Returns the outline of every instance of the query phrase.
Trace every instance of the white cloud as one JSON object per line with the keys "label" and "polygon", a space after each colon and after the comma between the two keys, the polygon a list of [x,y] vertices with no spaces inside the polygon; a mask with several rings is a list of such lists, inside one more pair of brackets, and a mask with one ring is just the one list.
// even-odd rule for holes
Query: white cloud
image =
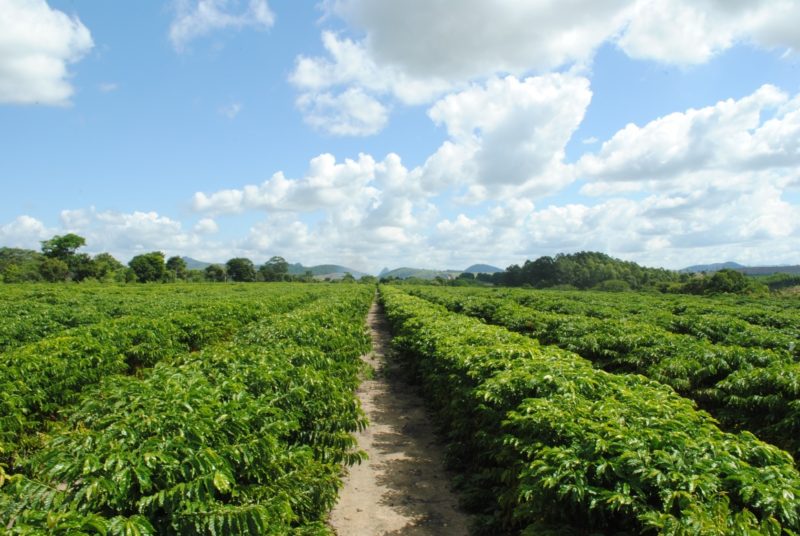
{"label": "white cloud", "polygon": [[362,154],[357,161],[347,159],[342,163],[337,163],[335,157],[329,154],[323,154],[311,160],[307,174],[302,179],[288,179],[280,172],[274,174],[271,178],[259,185],[248,185],[241,189],[222,190],[208,195],[202,192],[195,193],[192,203],[194,210],[214,214],[235,213],[250,210],[311,212],[320,209],[352,204],[365,204],[373,197],[375,192],[368,184],[375,178],[376,163],[371,156]]}
{"label": "white cloud", "polygon": [[616,192],[647,189],[689,188],[698,183],[706,185],[709,181],[730,184],[734,177],[756,171],[789,174],[800,162],[800,95],[790,100],[787,95],[773,86],[765,85],[752,94],[739,100],[729,99],[708,107],[673,113],[640,127],[633,124],[628,125],[603,144],[598,153],[584,155],[577,164],[578,172],[591,181],[582,191],[588,194],[600,195]]}
{"label": "white cloud", "polygon": [[101,92],[106,93],[113,92],[119,89],[119,84],[110,82],[106,82],[104,83],[99,84],[98,88]]}
{"label": "white cloud", "polygon": [[210,234],[217,233],[219,229],[218,225],[214,219],[208,218],[201,218],[194,226],[194,232],[200,234]]}
{"label": "white cloud", "polygon": [[423,79],[434,76],[461,80],[501,73],[521,74],[530,70],[541,70],[589,60],[598,46],[607,41],[615,42],[630,56],[678,64],[701,63],[737,42],[750,41],[763,45],[799,49],[800,39],[795,30],[800,19],[800,5],[795,0],[573,0],[533,2],[504,0],[488,3],[481,0],[408,0],[404,2],[374,2],[367,0],[335,0],[329,3],[329,9],[366,35],[363,45],[370,57],[380,64],[392,64],[411,76]]}
{"label": "white cloud", "polygon": [[177,50],[182,50],[192,40],[216,31],[226,29],[241,29],[247,27],[259,29],[269,29],[274,25],[275,17],[266,0],[249,0],[246,6],[242,6],[243,1],[235,0],[176,0],[174,4],[176,15],[170,27],[169,34],[170,39]]}
{"label": "white cloud", "polygon": [[36,250],[40,250],[40,241],[48,239],[52,237],[54,233],[45,226],[42,222],[37,219],[27,215],[21,215],[10,222],[0,226],[0,247],[10,247],[27,248]]}
{"label": "white cloud", "polygon": [[554,192],[572,181],[572,174],[564,163],[565,147],[582,120],[591,98],[588,79],[569,75],[552,74],[520,80],[512,76],[501,79],[491,79],[483,86],[473,86],[461,92],[449,95],[432,106],[428,114],[434,122],[445,126],[453,143],[444,144],[426,165],[435,177],[449,176],[463,186],[464,182],[472,183],[471,196],[499,194],[505,197],[521,194],[538,195]]}
{"label": "white cloud", "polygon": [[58,10],[51,9],[44,0],[0,0],[0,103],[23,104],[67,105],[75,91],[69,82],[68,64],[79,61],[94,45],[89,31],[76,16],[71,17]]}
{"label": "white cloud", "polygon": [[375,134],[383,128],[388,118],[388,109],[379,101],[365,93],[359,88],[350,88],[339,94],[335,95],[327,92],[321,93],[304,93],[297,100],[298,107],[303,113],[305,122],[313,127],[335,135],[363,136]]}
{"label": "white cloud", "polygon": [[139,254],[154,251],[161,251],[167,254],[200,255],[207,251],[202,235],[209,233],[213,219],[191,232],[184,231],[181,221],[154,212],[136,211],[129,213],[110,211],[101,211],[92,207],[88,209],[62,210],[61,221],[65,232],[74,232],[86,238],[86,250],[93,253],[110,252],[121,260],[125,260]]}
{"label": "white cloud", "polygon": [[[313,102],[314,95],[341,95],[354,88],[383,106],[396,101],[408,106],[432,102],[444,94],[493,77],[511,75],[522,77],[570,65],[577,72],[590,63],[597,49],[605,43],[613,43],[631,57],[685,66],[702,63],[740,42],[795,51],[800,50],[800,33],[795,31],[800,21],[800,3],[795,0],[754,0],[749,2],[720,0],[573,0],[528,2],[516,0],[487,1],[481,0],[410,0],[403,2],[376,2],[369,0],[330,0],[324,4],[330,13],[343,19],[356,39],[324,30],[322,34],[326,55],[319,57],[298,56],[290,81],[300,90],[300,102]],[[329,121],[334,125],[340,122],[339,114],[316,115],[313,122],[317,128]],[[315,108],[301,107],[306,113]]]}
{"label": "white cloud", "polygon": [[685,65],[704,63],[716,54],[730,47],[737,42],[749,41],[769,47],[773,46],[797,49],[800,44],[800,39],[793,30],[800,21],[800,5],[792,0],[759,0],[745,1],[709,0],[640,0],[635,3],[628,23],[618,41],[620,48],[632,57]]}
{"label": "white cloud", "polygon": [[597,46],[620,27],[630,2],[625,0],[572,0],[537,2],[510,0],[487,2],[480,0],[408,0],[404,2],[374,2],[366,0],[341,0],[330,3],[332,11],[366,34],[363,45],[371,58],[379,64],[391,64],[409,76],[423,80],[435,77],[461,81],[497,73],[521,74],[533,69],[548,69],[571,62],[587,60]]}

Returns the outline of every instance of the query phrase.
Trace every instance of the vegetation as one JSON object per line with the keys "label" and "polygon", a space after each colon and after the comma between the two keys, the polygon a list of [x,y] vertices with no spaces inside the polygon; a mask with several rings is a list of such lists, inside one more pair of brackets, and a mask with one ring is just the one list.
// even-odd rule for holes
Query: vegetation
{"label": "vegetation", "polygon": [[695,302],[704,306],[698,311],[686,297],[634,296],[520,291],[495,292],[475,289],[463,291],[418,287],[412,293],[458,311],[533,337],[543,344],[553,344],[577,353],[606,371],[641,374],[670,386],[710,412],[730,430],[746,429],[798,456],[800,452],[800,414],[797,410],[800,393],[794,386],[800,384],[800,370],[796,361],[800,354],[800,310],[776,311],[765,308],[763,301],[744,303],[739,298],[735,307],[724,301],[709,303],[708,299]]}
{"label": "vegetation", "polygon": [[382,298],[408,367],[416,372],[450,442],[450,462],[464,475],[462,486],[472,507],[482,514],[480,531],[487,533],[561,534],[612,533],[708,534],[779,534],[800,529],[800,477],[789,454],[756,439],[751,433],[723,433],[712,418],[666,386],[637,375],[611,374],[594,369],[589,361],[565,350],[541,346],[531,339],[446,310],[393,287],[382,287]]}
{"label": "vegetation", "polygon": [[[2,410],[0,424],[0,524],[7,534],[325,534],[323,519],[336,497],[341,466],[361,460],[351,433],[366,423],[354,395],[361,365],[358,356],[369,347],[362,323],[372,296],[372,289],[325,286],[274,285],[257,287],[197,285],[187,294],[180,285],[108,287],[111,296],[100,296],[76,286],[43,291],[38,288],[7,286],[2,290],[17,306],[37,308],[63,323],[43,325],[34,341],[7,339],[0,374]],[[85,305],[77,327],[68,327],[67,316]]]}
{"label": "vegetation", "polygon": [[[536,288],[544,288],[567,285],[580,289],[590,289],[609,281],[617,281],[633,289],[652,288],[659,284],[678,281],[680,276],[676,273],[668,270],[643,267],[633,262],[623,261],[598,252],[581,252],[572,254],[559,254],[554,257],[545,256],[532,261],[528,260],[521,266],[512,264],[505,271],[492,274],[479,274],[477,279],[503,286],[521,286],[526,285]],[[614,288],[619,289],[620,285],[618,282]]]}

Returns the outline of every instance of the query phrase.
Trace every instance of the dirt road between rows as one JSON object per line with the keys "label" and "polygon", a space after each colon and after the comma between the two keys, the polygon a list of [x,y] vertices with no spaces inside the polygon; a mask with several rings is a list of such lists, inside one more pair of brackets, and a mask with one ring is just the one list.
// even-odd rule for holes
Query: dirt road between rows
{"label": "dirt road between rows", "polygon": [[350,468],[337,504],[331,512],[329,523],[339,536],[356,536],[389,535],[395,536],[439,535],[456,536],[468,534],[468,517],[458,509],[456,496],[450,489],[451,476],[443,469],[444,447],[435,437],[432,423],[415,388],[404,380],[396,364],[392,362],[389,328],[380,305],[374,302],[367,319],[372,334],[373,352],[362,357],[375,371],[373,377],[362,382],[357,394],[370,422],[369,428],[357,435],[359,447],[368,453],[368,460]]}

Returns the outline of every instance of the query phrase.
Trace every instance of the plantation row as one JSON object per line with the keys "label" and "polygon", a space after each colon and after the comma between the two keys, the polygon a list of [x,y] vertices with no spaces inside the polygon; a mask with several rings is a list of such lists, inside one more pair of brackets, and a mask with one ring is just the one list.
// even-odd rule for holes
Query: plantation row
{"label": "plantation row", "polygon": [[[366,424],[354,394],[361,364],[358,358],[369,346],[363,323],[373,292],[370,288],[271,285],[263,289],[227,287],[225,296],[207,287],[192,288],[193,297],[176,297],[162,289],[147,306],[152,314],[135,312],[138,307],[122,305],[122,315],[113,319],[99,313],[95,322],[55,331],[55,335],[30,343],[11,344],[1,355],[3,461],[0,467],[0,524],[9,534],[250,534],[325,533],[323,520],[336,498],[341,466],[360,460],[352,433]],[[134,289],[119,291],[134,303],[150,291]]]}
{"label": "plantation row", "polygon": [[[797,458],[800,453],[800,365],[794,356],[800,341],[778,334],[769,333],[761,338],[767,347],[715,344],[707,338],[674,333],[647,321],[647,315],[640,314],[626,318],[620,315],[600,318],[578,314],[558,313],[520,304],[554,302],[556,297],[551,293],[512,292],[500,297],[489,291],[448,292],[420,287],[414,290],[415,294],[458,311],[533,337],[543,344],[554,344],[580,355],[606,371],[620,373],[637,373],[669,385],[681,394],[694,400],[731,430],[745,429],[787,450]],[[742,338],[747,330],[731,320],[731,331],[738,331]],[[569,298],[562,297],[562,310],[570,307]],[[706,316],[692,315],[701,327]],[[620,302],[641,298],[617,297]],[[716,323],[723,315],[713,312]],[[626,310],[621,302],[619,311]]]}
{"label": "plantation row", "polygon": [[[800,476],[790,455],[746,432],[735,434],[722,432],[713,419],[668,387],[639,375],[611,374],[597,369],[580,356],[456,313],[392,287],[381,288],[383,303],[408,367],[416,372],[447,436],[451,464],[463,474],[462,488],[472,509],[482,512],[481,523],[484,533],[556,534],[602,532],[681,534],[779,534],[800,529]],[[442,301],[449,291],[435,291]]]}

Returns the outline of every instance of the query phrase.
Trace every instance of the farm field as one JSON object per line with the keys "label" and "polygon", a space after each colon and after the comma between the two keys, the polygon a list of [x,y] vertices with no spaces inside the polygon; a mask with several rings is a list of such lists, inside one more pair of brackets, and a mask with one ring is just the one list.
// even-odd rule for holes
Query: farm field
{"label": "farm field", "polygon": [[[394,338],[393,365],[417,380],[447,449],[446,459],[464,507],[474,515],[475,534],[791,534],[800,531],[800,475],[795,462],[799,438],[797,301],[637,294],[383,285],[378,298]],[[371,341],[364,322],[376,291],[372,285],[275,283],[267,284],[65,285],[3,285],[0,293],[0,524],[8,534],[331,534],[327,516],[336,502],[344,467],[364,461],[353,434],[368,425],[356,394]]]}
{"label": "farm field", "polygon": [[[634,349],[639,336],[653,344],[673,332],[661,327],[656,334],[641,327],[649,314],[664,323],[665,304],[672,303],[677,317],[685,310],[692,313],[743,310],[730,321],[737,326],[725,337],[744,336],[760,359],[747,359],[751,351],[731,348],[725,356],[732,362],[730,371],[713,361],[714,355],[682,353],[652,356],[668,374],[658,379],[681,378],[691,381],[705,372],[704,367],[721,369],[718,389],[728,397],[727,412],[742,406],[743,420],[756,427],[746,416],[761,412],[765,432],[788,447],[796,446],[796,435],[781,435],[798,421],[797,383],[791,384],[796,367],[790,319],[797,311],[785,304],[720,302],[651,296],[422,287],[383,287],[382,298],[408,368],[415,370],[450,445],[449,460],[463,475],[460,487],[471,507],[480,513],[479,534],[582,534],[595,533],[658,534],[793,534],[800,525],[800,476],[791,455],[746,431],[722,430],[715,419],[665,383],[636,373],[624,344]],[[734,320],[744,315],[777,325],[767,349],[756,345]],[[711,334],[688,334],[687,343],[710,344]],[[595,363],[577,354],[591,350],[609,362]],[[585,313],[595,308],[602,321]],[[571,323],[555,324],[563,314]],[[737,363],[731,358],[739,353],[744,355]],[[599,370],[600,364],[616,372]],[[748,404],[761,404],[747,412]],[[637,325],[614,326],[629,321]]]}
{"label": "farm field", "polygon": [[0,523],[8,534],[276,534],[325,532],[323,521],[335,500],[342,465],[361,460],[351,434],[366,423],[353,393],[361,366],[358,357],[370,347],[363,321],[375,290],[369,286],[275,285],[169,285],[126,287],[4,286],[0,380],[0,468]]}

